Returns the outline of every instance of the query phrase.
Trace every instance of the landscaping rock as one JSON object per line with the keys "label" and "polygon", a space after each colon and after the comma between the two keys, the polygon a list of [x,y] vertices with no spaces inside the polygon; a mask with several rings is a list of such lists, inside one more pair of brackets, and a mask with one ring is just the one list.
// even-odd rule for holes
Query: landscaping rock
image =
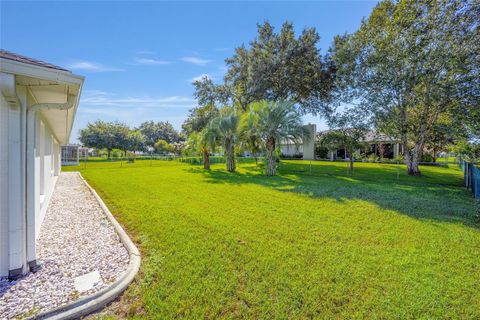
{"label": "landscaping rock", "polygon": [[[35,273],[30,273],[15,281],[0,278],[0,319],[20,318],[53,309],[94,293],[106,287],[120,277],[125,271],[129,262],[129,255],[97,201],[83,182],[78,173],[65,173],[60,174],[43,223],[37,245],[37,255],[42,267]],[[90,290],[76,290],[75,279],[86,279],[92,282]]]}

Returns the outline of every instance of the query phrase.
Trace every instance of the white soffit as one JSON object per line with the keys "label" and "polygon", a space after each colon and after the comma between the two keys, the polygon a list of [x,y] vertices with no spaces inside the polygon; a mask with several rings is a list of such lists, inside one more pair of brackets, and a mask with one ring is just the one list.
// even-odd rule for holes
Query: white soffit
{"label": "white soffit", "polygon": [[2,72],[10,73],[15,75],[16,85],[26,86],[30,94],[33,98],[33,104],[48,103],[66,103],[68,96],[74,97],[75,102],[74,106],[67,110],[48,110],[46,109],[39,111],[40,114],[50,128],[60,144],[67,144],[73,124],[75,114],[78,107],[79,97],[84,78],[67,71],[53,69],[5,59],[0,59],[0,68]]}

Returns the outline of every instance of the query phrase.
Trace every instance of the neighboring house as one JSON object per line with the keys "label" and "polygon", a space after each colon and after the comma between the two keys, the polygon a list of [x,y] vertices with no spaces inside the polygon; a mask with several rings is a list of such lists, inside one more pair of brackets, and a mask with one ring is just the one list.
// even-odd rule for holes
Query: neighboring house
{"label": "neighboring house", "polygon": [[310,123],[305,126],[309,129],[311,137],[308,141],[295,141],[292,139],[287,139],[280,142],[280,152],[282,156],[287,157],[296,157],[294,158],[300,157],[306,160],[313,160],[315,157],[315,143],[316,129],[316,125]]}
{"label": "neighboring house", "polygon": [[79,159],[86,160],[88,160],[90,151],[90,148],[84,147],[79,147],[78,151],[79,155]]}
{"label": "neighboring house", "polygon": [[[361,142],[366,146],[356,151],[366,157],[373,155],[376,157],[387,159],[393,159],[397,157],[402,154],[402,146],[399,139],[394,138],[374,131],[369,131]],[[341,159],[348,159],[351,157],[344,148],[340,148],[335,150],[328,150],[328,159],[332,160]],[[321,146],[320,140],[322,135],[329,131],[324,131],[317,134],[317,146]]]}
{"label": "neighboring house", "polygon": [[61,145],[68,143],[84,80],[82,76],[75,75],[70,71],[60,67],[3,50],[0,50],[0,225],[0,276],[18,277],[30,271],[35,271],[38,267],[35,243],[58,175],[61,169],[60,161]]}
{"label": "neighboring house", "polygon": [[88,151],[89,149],[84,147],[80,147],[79,145],[72,144],[68,144],[66,145],[62,145],[61,148],[61,165],[64,166],[70,166],[79,165],[80,158],[81,159],[88,159]]}
{"label": "neighboring house", "polygon": [[299,141],[295,141],[291,139],[288,139],[281,141],[280,148],[280,153],[282,157],[285,157],[290,158],[288,157],[298,158],[303,157],[303,142]]}
{"label": "neighboring house", "polygon": [[[302,158],[305,160],[311,160],[320,158],[333,160],[342,159],[349,159],[350,155],[346,152],[344,148],[340,148],[335,150],[326,150],[325,154],[321,155],[315,152],[322,148],[321,141],[322,135],[329,132],[329,130],[316,133],[316,126],[313,124],[308,124],[311,134],[316,139],[311,139],[306,144],[302,141],[295,141],[291,139],[284,140],[280,144],[280,152],[283,157],[289,157]],[[357,151],[367,157],[373,155],[377,157],[382,157],[388,159],[392,159],[397,157],[402,154],[402,146],[399,140],[370,130],[366,135],[362,141],[365,147]]]}
{"label": "neighboring house", "polygon": [[90,149],[86,147],[82,147],[77,144],[69,144],[61,146],[61,166],[72,166],[79,165],[79,160],[88,160]]}

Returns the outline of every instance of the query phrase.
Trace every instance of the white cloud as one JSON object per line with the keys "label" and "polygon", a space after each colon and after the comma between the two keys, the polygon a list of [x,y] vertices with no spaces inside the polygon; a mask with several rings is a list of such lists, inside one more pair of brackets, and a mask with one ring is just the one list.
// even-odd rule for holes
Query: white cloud
{"label": "white cloud", "polygon": [[126,71],[123,69],[106,66],[99,63],[88,61],[79,61],[72,63],[67,67],[70,69],[76,70],[80,70],[94,72],[103,72],[122,71]]}
{"label": "white cloud", "polygon": [[203,74],[196,76],[189,80],[189,82],[193,83],[193,82],[202,80],[202,79],[206,77],[207,78],[213,80],[214,80],[214,78],[208,74]]}
{"label": "white cloud", "polygon": [[195,100],[189,97],[181,96],[154,97],[148,96],[120,96],[97,90],[93,90],[89,91],[85,91],[81,99],[81,105],[92,106],[109,107],[113,106],[120,107],[138,107],[161,108],[191,108],[195,106]]}
{"label": "white cloud", "polygon": [[108,93],[104,91],[98,90],[83,90],[83,94],[85,97],[85,95],[89,96],[98,95],[108,95]]}
{"label": "white cloud", "polygon": [[211,60],[204,59],[196,57],[191,57],[192,56],[188,57],[183,57],[179,60],[183,60],[182,61],[197,65],[204,66],[211,62]]}
{"label": "white cloud", "polygon": [[155,59],[149,58],[135,58],[134,60],[137,64],[146,65],[164,65],[172,63],[169,61]]}

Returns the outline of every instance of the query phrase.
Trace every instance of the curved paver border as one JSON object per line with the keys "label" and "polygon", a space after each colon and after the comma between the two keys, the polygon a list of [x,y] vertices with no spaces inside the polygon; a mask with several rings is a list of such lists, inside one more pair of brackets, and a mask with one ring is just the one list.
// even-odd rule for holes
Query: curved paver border
{"label": "curved paver border", "polygon": [[116,281],[108,287],[90,296],[85,297],[68,304],[46,312],[41,313],[35,316],[34,319],[76,319],[89,314],[102,308],[117,298],[128,286],[133,280],[139,269],[141,260],[139,251],[138,249],[121,226],[113,216],[101,198],[82,176],[80,173],[77,173],[90,191],[97,200],[108,219],[113,226],[121,241],[129,253],[129,264],[124,274]]}

